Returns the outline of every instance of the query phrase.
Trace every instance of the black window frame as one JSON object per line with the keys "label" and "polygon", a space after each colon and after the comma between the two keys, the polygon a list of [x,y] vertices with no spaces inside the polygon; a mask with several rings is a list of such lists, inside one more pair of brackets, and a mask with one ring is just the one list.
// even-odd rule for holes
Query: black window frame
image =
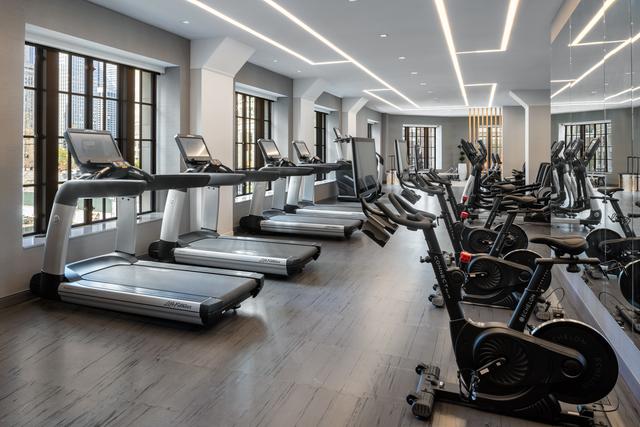
{"label": "black window frame", "polygon": [[[234,111],[235,124],[234,131],[235,165],[235,169],[257,170],[264,166],[264,160],[257,145],[258,138],[272,139],[273,115],[273,101],[268,99],[236,91],[234,99],[235,106]],[[236,186],[235,198],[253,194],[253,183],[247,182]],[[251,138],[251,127],[253,123],[253,138]]]}
{"label": "black window frame", "polygon": [[[327,122],[328,114],[320,111],[316,111],[315,130],[315,155],[320,158],[321,161],[326,162],[327,160]],[[315,181],[323,181],[327,179],[327,173],[318,173],[315,177]]]}
{"label": "black window frame", "polygon": [[[404,138],[406,142],[408,159],[410,165],[414,165],[417,170],[428,169],[436,169],[437,155],[437,126],[404,126]],[[421,154],[420,159],[416,159],[415,147],[417,143],[421,146]],[[412,130],[414,130],[414,135],[412,135]]]}
{"label": "black window frame", "polygon": [[[590,141],[596,138],[603,137],[601,144],[592,159],[587,166],[588,173],[611,173],[613,168],[613,148],[611,138],[611,123],[607,121],[596,121],[588,123],[568,123],[564,124],[564,134],[566,142],[570,142],[577,138],[585,142],[585,144],[581,150],[580,155],[584,155],[584,150]],[[608,155],[611,149],[611,156]],[[604,164],[604,167],[598,166]]]}
{"label": "black window frame", "polygon": [[[126,160],[134,165],[135,150],[133,138],[134,98],[132,93],[135,81],[132,77],[136,71],[149,76],[151,100],[150,105],[150,136],[147,140],[151,156],[148,172],[155,174],[157,145],[156,136],[157,88],[157,73],[152,71],[117,63],[113,61],[65,50],[27,42],[24,49],[33,48],[36,52],[36,65],[34,71],[35,88],[25,86],[24,90],[36,90],[33,138],[35,144],[33,164],[34,168],[33,184],[22,182],[24,195],[25,188],[34,187],[33,227],[25,227],[26,218],[23,214],[23,236],[40,235],[45,233],[57,189],[61,183],[75,176],[71,158],[63,141],[63,131],[72,126],[94,129],[94,100],[101,104],[101,122],[99,128],[105,129],[107,124],[107,102],[116,102],[116,131],[112,134]],[[108,211],[106,198],[82,199],[77,207],[83,211],[82,221],[74,221],[73,226],[78,227],[115,220],[115,207]],[[107,93],[107,68],[117,71],[116,83],[117,91],[114,97]],[[142,198],[138,199],[138,215],[156,211],[155,192],[148,194],[148,209],[142,209]],[[102,63],[102,94],[94,92],[94,70]],[[79,103],[82,118],[80,123],[73,123],[73,101],[82,99],[83,104]],[[83,75],[75,81],[73,71],[74,57]],[[66,55],[66,80],[60,76],[62,55]],[[60,161],[66,162],[66,178],[59,175]],[[63,124],[60,109],[63,104],[66,111]],[[24,170],[26,158],[22,158]]]}

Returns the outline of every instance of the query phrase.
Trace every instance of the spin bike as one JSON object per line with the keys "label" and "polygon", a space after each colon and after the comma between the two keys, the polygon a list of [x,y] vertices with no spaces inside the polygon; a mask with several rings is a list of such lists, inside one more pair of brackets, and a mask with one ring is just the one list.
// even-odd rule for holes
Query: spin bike
{"label": "spin bike", "polygon": [[388,197],[394,209],[378,201],[374,204],[389,220],[412,230],[422,230],[428,247],[429,258],[444,298],[446,309],[449,314],[451,339],[458,368],[459,385],[452,385],[441,382],[439,366],[420,364],[415,368],[419,378],[417,391],[406,396],[415,417],[427,419],[432,415],[436,401],[458,404],[481,410],[550,423],[570,425],[591,426],[595,423],[588,411],[563,413],[560,402],[580,405],[595,402],[606,397],[616,384],[618,373],[618,362],[612,346],[604,336],[587,324],[573,320],[554,320],[543,323],[529,333],[524,333],[537,299],[542,292],[544,277],[549,276],[553,265],[567,265],[567,271],[579,271],[578,264],[594,265],[600,262],[597,258],[582,259],[578,257],[587,247],[586,240],[579,236],[552,237],[548,236],[532,237],[531,242],[548,245],[555,253],[555,257],[538,259],[536,268],[508,324],[496,322],[479,323],[466,318],[460,301],[464,274],[459,268],[447,268],[431,219],[405,211],[406,203],[401,203],[398,196],[390,193]]}
{"label": "spin bike", "polygon": [[[630,213],[625,215],[619,205],[619,199],[613,197],[615,193],[623,190],[621,187],[597,187],[597,191],[603,196],[593,196],[592,199],[602,200],[603,204],[610,203],[614,212],[608,217],[612,222],[620,224],[624,237],[617,232],[607,228],[599,228],[591,231],[586,238],[589,245],[586,252],[589,256],[598,258],[600,262],[600,270],[607,275],[618,276],[618,284],[623,295],[635,308],[640,308],[640,261],[640,239],[634,231],[631,225],[632,218],[640,218],[640,213]],[[636,202],[636,206],[640,206],[640,202]]]}

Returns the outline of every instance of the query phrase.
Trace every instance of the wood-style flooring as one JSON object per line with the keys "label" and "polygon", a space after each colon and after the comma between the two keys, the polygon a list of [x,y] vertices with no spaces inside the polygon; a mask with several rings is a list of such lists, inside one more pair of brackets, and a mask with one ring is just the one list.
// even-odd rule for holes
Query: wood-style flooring
{"label": "wood-style flooring", "polygon": [[[37,299],[0,311],[0,426],[106,426],[328,426],[533,426],[538,424],[454,406],[439,405],[430,424],[413,418],[405,401],[406,394],[415,390],[417,377],[413,369],[418,362],[439,363],[447,380],[455,381],[456,373],[445,311],[433,307],[427,300],[434,280],[430,265],[417,262],[426,252],[421,234],[400,229],[385,248],[380,248],[359,232],[350,241],[324,241],[320,259],[308,265],[303,273],[287,280],[268,278],[259,297],[245,302],[236,314],[229,313],[211,329],[199,329],[169,322]],[[507,311],[467,306],[469,316],[478,320],[505,320]],[[638,421],[638,407],[624,402],[624,419]],[[447,238],[441,226],[442,244],[447,246]],[[635,425],[623,419],[619,425]]]}

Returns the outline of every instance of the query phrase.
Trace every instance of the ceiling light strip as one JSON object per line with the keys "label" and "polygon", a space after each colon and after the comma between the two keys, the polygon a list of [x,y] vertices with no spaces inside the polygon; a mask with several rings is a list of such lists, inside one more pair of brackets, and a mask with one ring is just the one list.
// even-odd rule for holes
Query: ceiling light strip
{"label": "ceiling light strip", "polygon": [[461,72],[459,63],[456,52],[452,34],[445,6],[443,0],[434,0],[435,2],[442,28],[447,44],[460,89],[465,105],[469,105],[465,87]]}
{"label": "ceiling light strip", "polygon": [[581,42],[581,41],[598,22],[604,15],[607,10],[611,7],[616,0],[606,0],[601,8],[596,13],[587,24],[574,40],[570,46],[575,45]]}
{"label": "ceiling light strip", "polygon": [[331,61],[315,62],[301,54],[277,41],[230,17],[208,5],[198,0],[185,0],[189,3],[203,10],[248,33],[270,44],[311,65],[327,65],[345,63],[351,61],[345,61],[341,60],[335,61]]}
{"label": "ceiling light strip", "polygon": [[381,84],[395,92],[398,95],[414,106],[419,107],[416,103],[377,75],[345,52],[294,15],[284,8],[272,0],[263,0],[263,1],[303,29],[347,60],[352,63]]}
{"label": "ceiling light strip", "polygon": [[492,86],[489,100],[488,107],[492,107],[493,106],[493,102],[497,86],[497,83],[493,83]]}
{"label": "ceiling light strip", "polygon": [[373,93],[369,90],[364,90],[363,92],[374,98],[387,104],[401,111],[405,111],[403,109],[398,106],[374,93]]}
{"label": "ceiling light strip", "polygon": [[604,55],[604,57],[593,65],[579,77],[573,81],[565,85],[553,94],[551,95],[551,99],[558,95],[570,87],[573,87],[589,75],[598,68],[605,64],[606,60],[610,58],[614,55],[621,51],[625,47],[636,42],[640,37],[640,31],[634,37],[626,40],[615,48]]}
{"label": "ceiling light strip", "polygon": [[639,89],[640,89],[640,86],[638,86],[634,88],[629,88],[612,95],[609,96],[604,99],[607,100],[608,100],[619,96],[626,93],[635,91]]}
{"label": "ceiling light strip", "polygon": [[511,0],[509,4],[505,26],[504,30],[500,49],[506,52],[510,38],[510,37],[515,20],[517,10],[519,4],[519,0]]}

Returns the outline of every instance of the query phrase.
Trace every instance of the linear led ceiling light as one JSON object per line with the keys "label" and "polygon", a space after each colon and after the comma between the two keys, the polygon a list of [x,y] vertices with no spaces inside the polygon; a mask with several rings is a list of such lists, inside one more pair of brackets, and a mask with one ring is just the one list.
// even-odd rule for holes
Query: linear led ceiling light
{"label": "linear led ceiling light", "polygon": [[363,90],[363,92],[374,98],[391,106],[401,111],[403,111],[403,109],[389,101],[379,96],[372,92],[373,91],[380,91],[380,89],[376,89],[372,90]]}
{"label": "linear led ceiling light", "polygon": [[456,52],[452,34],[448,18],[446,9],[444,4],[444,0],[434,0],[435,2],[442,28],[447,44],[453,65],[458,81],[460,90],[466,106],[470,105],[469,104],[461,72],[459,63]]}
{"label": "linear led ceiling light", "polygon": [[573,81],[563,86],[550,97],[552,99],[570,87],[573,87],[589,75],[594,71],[600,67],[605,64],[606,60],[613,56],[619,52],[624,48],[630,44],[635,43],[640,37],[640,31],[635,36],[624,41],[619,45],[615,48],[604,55],[604,57],[593,65],[586,71],[580,76]]}
{"label": "linear led ceiling light", "polygon": [[507,12],[501,43],[500,48],[494,49],[475,50],[469,51],[465,51],[457,52],[457,54],[487,53],[502,52],[506,51],[508,47],[509,42],[511,33],[513,28],[517,11],[519,4],[519,0],[510,0]]}
{"label": "linear led ceiling light", "polygon": [[580,32],[569,46],[574,46],[579,44],[582,40],[591,30],[598,22],[604,15],[607,10],[611,7],[616,0],[606,0],[602,6],[591,19],[584,28]]}
{"label": "linear led ceiling light", "polygon": [[619,96],[626,93],[630,92],[634,92],[639,89],[640,89],[640,86],[638,86],[634,88],[629,88],[612,95],[609,96],[604,99],[607,100],[608,100]]}
{"label": "linear led ceiling light", "polygon": [[497,83],[476,83],[474,84],[467,84],[464,86],[469,87],[476,87],[491,86],[490,94],[489,98],[488,107],[492,107],[494,97],[497,86]]}
{"label": "linear led ceiling light", "polygon": [[198,0],[185,0],[189,3],[203,10],[248,33],[286,52],[311,65],[330,65],[351,62],[347,60],[329,61],[315,62],[305,56],[275,40],[228,16],[208,5]]}
{"label": "linear led ceiling light", "polygon": [[[340,55],[346,60],[352,63],[381,84],[391,90],[411,104],[418,108],[418,105],[409,98],[366,67],[334,44],[287,10],[272,0],[262,0],[267,4],[283,15],[327,46]],[[190,1],[197,1],[195,0],[187,0]]]}

